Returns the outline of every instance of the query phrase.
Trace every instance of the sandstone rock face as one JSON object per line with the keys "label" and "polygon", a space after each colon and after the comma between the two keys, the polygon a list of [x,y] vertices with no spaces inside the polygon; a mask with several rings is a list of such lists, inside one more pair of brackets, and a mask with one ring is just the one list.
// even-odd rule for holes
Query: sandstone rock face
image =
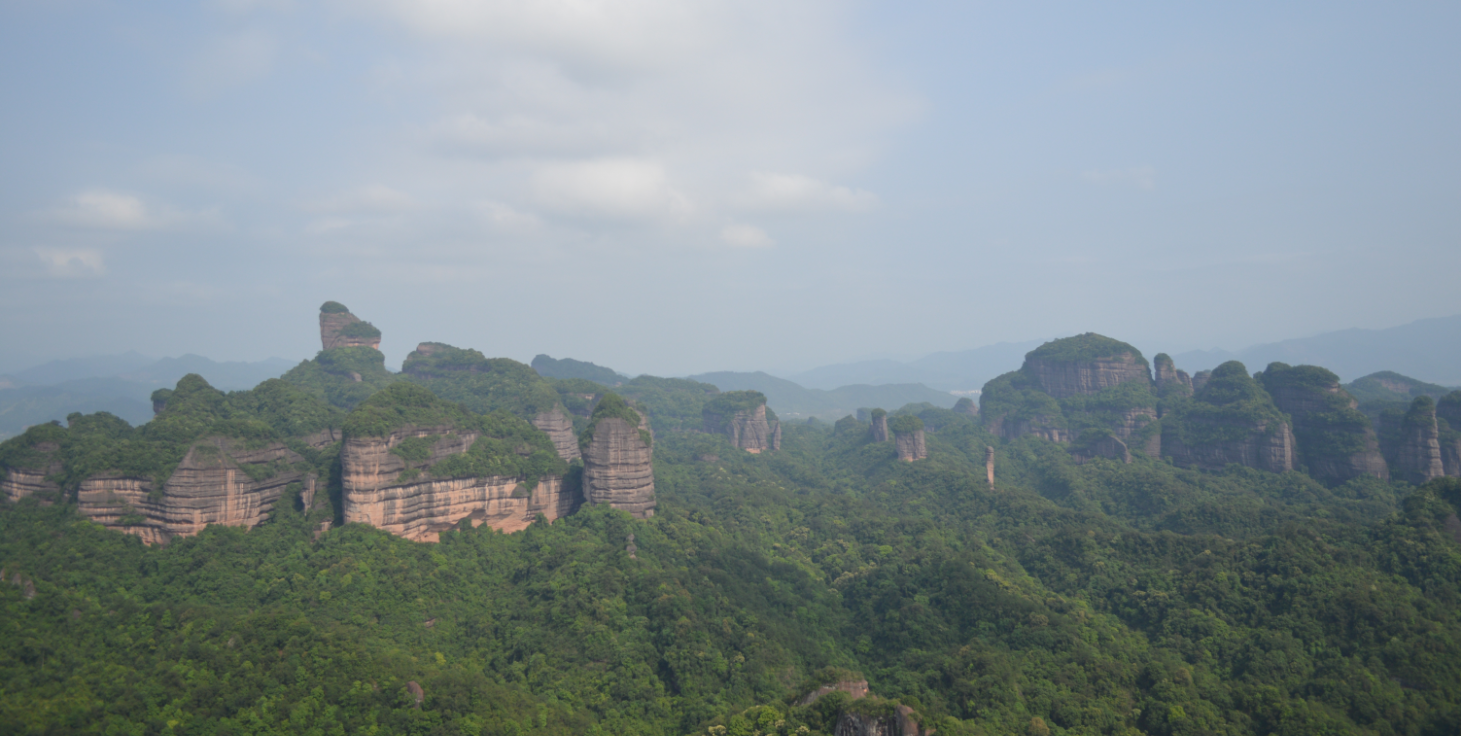
{"label": "sandstone rock face", "polygon": [[1202,390],[1210,379],[1212,375],[1212,371],[1200,371],[1192,376],[1192,384],[1194,392]]}
{"label": "sandstone rock face", "polygon": [[1131,455],[1127,445],[1119,438],[1113,435],[1107,435],[1098,440],[1071,452],[1072,459],[1078,464],[1084,464],[1098,457],[1117,460],[1127,464],[1131,464]]}
{"label": "sandstone rock face", "polygon": [[368,347],[379,349],[380,337],[347,337],[340,334],[349,325],[361,322],[359,318],[347,311],[329,313],[321,311],[319,318],[322,349],[327,350],[339,347]]}
{"label": "sandstone rock face", "polygon": [[1392,470],[1395,478],[1419,485],[1445,474],[1437,424],[1434,403],[1428,396],[1422,396],[1413,402],[1400,427],[1398,444],[1392,451],[1394,460]]}
{"label": "sandstone rock face", "polygon": [[[1155,409],[1148,407],[1138,407],[1130,409],[1123,413],[1120,423],[1111,428],[1115,436],[1121,440],[1124,446],[1136,446],[1131,443],[1141,431],[1157,419]],[[1138,448],[1149,457],[1155,459],[1161,456],[1161,433],[1154,430],[1152,434],[1139,444]]]}
{"label": "sandstone rock face", "polygon": [[[1265,384],[1277,407],[1292,417],[1300,459],[1311,476],[1324,482],[1340,483],[1365,475],[1388,480],[1389,472],[1375,433],[1365,417],[1356,410],[1357,402],[1340,388],[1337,376],[1328,371],[1309,366],[1290,369],[1275,363],[1264,372]],[[1283,380],[1284,375],[1300,372],[1311,376],[1311,380]],[[1338,444],[1359,446],[1355,452],[1336,452],[1330,449]]]}
{"label": "sandstone rock face", "polygon": [[561,459],[570,462],[581,459],[581,454],[578,444],[578,440],[571,419],[560,407],[556,407],[551,411],[539,413],[532,421],[533,425],[548,435],[554,446],[556,452]]}
{"label": "sandstone rock face", "polygon": [[1194,390],[1192,379],[1186,372],[1176,369],[1173,361],[1166,353],[1160,353],[1153,360],[1154,376],[1155,384],[1159,394],[1165,396],[1176,394],[1181,395],[1191,395]]}
{"label": "sandstone rock face", "polygon": [[1180,467],[1193,467],[1216,472],[1233,463],[1274,472],[1286,472],[1294,468],[1294,437],[1288,424],[1280,422],[1272,428],[1265,424],[1255,426],[1243,425],[1225,425],[1212,427],[1219,430],[1228,429],[1227,435],[1240,435],[1241,439],[1209,442],[1189,446],[1177,432],[1165,432],[1162,441],[1163,453]]}
{"label": "sandstone rock face", "polygon": [[[266,519],[288,484],[305,480],[304,472],[286,467],[303,459],[277,442],[251,451],[242,441],[224,438],[208,438],[195,443],[165,484],[160,494],[154,494],[153,480],[100,473],[81,482],[77,495],[78,512],[103,526],[139,536],[146,544],[161,544],[175,537],[195,535],[209,524],[252,527]],[[261,469],[273,467],[277,472],[256,482],[245,470],[246,465]]]}
{"label": "sandstone rock face", "polygon": [[888,422],[886,412],[880,409],[875,409],[870,415],[872,438],[874,442],[887,442],[890,436],[888,428]]}
{"label": "sandstone rock face", "polygon": [[4,476],[0,481],[0,495],[13,502],[29,497],[34,497],[44,505],[50,505],[61,500],[63,495],[60,486],[45,479],[61,472],[62,468],[59,456],[59,445],[51,442],[42,442],[33,445],[33,449],[42,454],[44,459],[40,466],[35,468],[18,468],[0,469]]}
{"label": "sandstone rock face", "polygon": [[910,462],[927,458],[927,453],[924,430],[920,429],[910,432],[902,432],[894,433],[899,461]]}
{"label": "sandstone rock face", "polygon": [[991,431],[1006,440],[1011,440],[1024,436],[1030,435],[1056,443],[1070,443],[1072,433],[1066,428],[1058,426],[1058,418],[1049,416],[1038,415],[1033,417],[1016,419],[1006,417],[995,421],[991,426]]}
{"label": "sandstone rock face", "polygon": [[[497,476],[456,478],[437,478],[429,475],[430,467],[438,461],[468,451],[479,436],[472,432],[455,432],[449,427],[404,427],[385,437],[352,437],[346,440],[341,455],[345,523],[365,523],[413,541],[438,542],[440,533],[468,518],[473,526],[485,525],[511,533],[528,527],[540,513],[551,522],[576,511],[580,498],[572,489],[565,489],[559,476],[544,476],[529,490],[522,478]],[[427,471],[409,470],[404,459],[389,451],[408,438],[436,438],[422,467]]]}
{"label": "sandstone rock face", "polygon": [[753,454],[780,449],[781,426],[779,421],[767,419],[767,409],[764,403],[752,409],[736,412],[728,416],[709,414],[704,415],[704,430],[708,433],[725,435],[734,446]]}
{"label": "sandstone rock face", "polygon": [[1092,395],[1103,389],[1134,381],[1150,383],[1151,378],[1145,365],[1132,353],[1122,353],[1118,355],[1086,361],[1050,361],[1029,357],[1025,361],[1025,370],[1032,374],[1043,391],[1056,399]]}
{"label": "sandstone rock face", "polygon": [[834,730],[834,736],[925,736],[932,733],[923,731],[913,716],[914,712],[909,706],[898,705],[892,715],[876,718],[851,712],[844,713],[838,720]]}
{"label": "sandstone rock face", "polygon": [[986,448],[985,469],[986,467],[987,480],[990,490],[993,490],[995,486],[994,472],[995,468],[995,449],[991,446],[987,446]]}
{"label": "sandstone rock face", "polygon": [[[598,421],[592,439],[583,455],[584,465],[583,479],[585,500],[590,503],[603,504],[628,511],[636,518],[650,518],[654,515],[655,502],[651,447],[641,438],[640,429],[619,418],[605,418]],[[647,422],[641,413],[641,426],[647,428]]]}

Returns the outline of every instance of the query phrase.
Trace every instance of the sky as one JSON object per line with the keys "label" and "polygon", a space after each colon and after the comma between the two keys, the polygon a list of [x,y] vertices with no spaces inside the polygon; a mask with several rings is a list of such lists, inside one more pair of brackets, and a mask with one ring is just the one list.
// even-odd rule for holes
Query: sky
{"label": "sky", "polygon": [[1250,345],[1351,327],[1378,328],[1461,312],[1461,43],[1461,5],[1454,3],[918,3],[763,0],[226,0],[138,3],[97,0],[0,0],[0,372],[53,359],[136,350],[155,357],[195,352],[220,361],[311,357],[318,348],[317,306],[336,299],[382,329],[388,366],[424,341],[440,341],[526,361],[539,353],[590,360],[632,374],[682,375],[714,370],[793,370],[870,357],[905,357],[1096,330],[1153,352]]}

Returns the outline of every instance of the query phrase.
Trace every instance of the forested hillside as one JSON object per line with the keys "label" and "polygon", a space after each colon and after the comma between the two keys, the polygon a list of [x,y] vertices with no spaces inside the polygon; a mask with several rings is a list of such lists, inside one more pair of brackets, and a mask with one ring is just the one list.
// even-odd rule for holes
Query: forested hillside
{"label": "forested hillside", "polygon": [[[63,475],[55,492],[0,504],[0,724],[12,733],[369,734],[630,734],[770,736],[888,728],[904,713],[903,733],[976,734],[1456,734],[1461,723],[1461,481],[1447,476],[1418,485],[1364,474],[1321,482],[1300,468],[1278,473],[1234,463],[1214,469],[1180,466],[1145,449],[1114,457],[1088,450],[1115,421],[1135,448],[1166,433],[1197,448],[1206,418],[1298,422],[1275,406],[1293,386],[1325,388],[1331,374],[1222,371],[1194,394],[1136,394],[1131,382],[1044,403],[1060,345],[1037,355],[1050,371],[1006,378],[982,416],[924,404],[879,416],[897,431],[926,433],[927,458],[908,462],[864,420],[782,422],[779,447],[750,454],[701,424],[747,408],[695,381],[641,377],[618,388],[631,405],[583,378],[538,382],[519,363],[496,363],[469,351],[422,353],[409,376],[377,370],[372,347],[334,347],[259,391],[223,395],[190,378],[168,397],[156,428],[124,429],[100,414],[0,445],[0,463],[12,472],[49,465],[51,456],[105,458],[123,441],[153,450],[159,479],[196,438],[218,430],[257,444],[340,424],[345,440],[420,425],[445,438],[477,431],[484,464],[528,457],[543,469],[481,471],[490,475],[563,473],[551,441],[523,420],[559,401],[591,440],[595,421],[648,419],[656,506],[650,519],[600,504],[508,534],[465,517],[430,545],[341,518],[341,444],[297,445],[322,493],[292,482],[256,528],[217,525],[155,545],[88,521],[70,501]],[[1015,418],[1043,406],[1087,440],[1066,443],[994,427],[990,410]],[[814,699],[820,685],[866,678],[871,696],[855,700],[838,690]],[[1302,425],[1296,458],[1315,458],[1314,420]],[[397,444],[409,476],[429,445]],[[471,476],[449,457],[417,475]],[[1130,373],[1140,357],[1108,363]],[[565,487],[582,471],[572,460]]]}

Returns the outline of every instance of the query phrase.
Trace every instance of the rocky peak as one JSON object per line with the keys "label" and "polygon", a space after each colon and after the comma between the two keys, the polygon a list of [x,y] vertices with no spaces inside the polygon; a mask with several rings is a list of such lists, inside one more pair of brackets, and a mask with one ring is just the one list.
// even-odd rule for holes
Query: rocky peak
{"label": "rocky peak", "polygon": [[911,462],[928,458],[925,439],[924,422],[916,415],[899,415],[889,420],[885,417],[886,427],[892,431],[895,437],[898,459],[905,462]]}
{"label": "rocky peak", "polygon": [[1206,385],[1210,379],[1213,372],[1208,370],[1198,372],[1192,376],[1192,385],[1194,392],[1201,391]]}
{"label": "rocky peak", "polygon": [[588,426],[580,438],[584,464],[583,480],[585,500],[590,503],[602,503],[630,512],[636,519],[653,517],[655,505],[652,459],[652,438],[646,416],[632,408],[617,394],[606,392],[595,408]]}
{"label": "rocky peak", "polygon": [[354,315],[341,302],[327,301],[321,306],[319,319],[322,349],[327,350],[340,347],[368,347],[379,350],[381,332],[368,322],[363,321]]}
{"label": "rocky peak", "polygon": [[1194,467],[1216,471],[1230,464],[1238,464],[1275,472],[1285,472],[1294,468],[1294,438],[1287,416],[1276,407],[1268,394],[1239,361],[1228,361],[1213,371],[1211,377],[1192,399],[1180,402],[1162,421],[1161,453],[1180,467]]}
{"label": "rocky peak", "polygon": [[1397,426],[1389,427],[1386,433],[1390,466],[1394,477],[1418,485],[1445,474],[1440,444],[1435,402],[1430,396],[1422,395],[1413,400],[1407,412],[1398,419]]}
{"label": "rocky peak", "polygon": [[726,436],[733,445],[748,452],[755,454],[780,448],[781,429],[779,421],[766,405],[766,398],[762,393],[755,391],[733,391],[720,394],[706,404],[702,412],[704,432]]}
{"label": "rocky peak", "polygon": [[1342,483],[1356,477],[1369,476],[1385,479],[1389,476],[1387,465],[1380,451],[1376,435],[1366,416],[1355,409],[1357,402],[1342,389],[1336,374],[1316,366],[1291,366],[1275,361],[1260,376],[1260,381],[1278,409],[1291,416],[1299,460],[1314,478],[1329,483]]}
{"label": "rocky peak", "polygon": [[873,442],[885,442],[889,440],[889,429],[888,425],[887,412],[880,408],[870,410],[869,417],[871,424],[871,431]]}
{"label": "rocky peak", "polygon": [[1194,389],[1191,377],[1185,371],[1177,370],[1171,357],[1165,353],[1160,353],[1153,358],[1155,384],[1159,394],[1164,397],[1175,394],[1182,395],[1191,395]]}
{"label": "rocky peak", "polygon": [[1136,348],[1128,344],[1094,333],[1086,333],[1078,336],[1052,341],[1027,354],[1022,370],[1033,378],[1042,391],[1057,399],[1092,395],[1104,389],[1130,382],[1140,382],[1148,384],[1152,381],[1147,362]]}

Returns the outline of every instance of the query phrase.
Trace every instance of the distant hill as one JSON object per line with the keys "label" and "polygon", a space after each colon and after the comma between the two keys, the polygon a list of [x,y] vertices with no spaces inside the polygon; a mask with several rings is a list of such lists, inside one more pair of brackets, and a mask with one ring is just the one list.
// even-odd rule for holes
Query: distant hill
{"label": "distant hill", "polygon": [[1461,315],[1421,320],[1397,327],[1381,329],[1349,329],[1313,336],[1254,346],[1240,351],[1194,351],[1172,355],[1178,368],[1191,372],[1211,369],[1228,360],[1240,360],[1251,371],[1263,370],[1270,362],[1278,361],[1293,365],[1308,364],[1328,368],[1348,382],[1381,371],[1392,371],[1427,382],[1446,385],[1461,385]]}
{"label": "distant hill", "polygon": [[154,359],[134,352],[124,354],[52,361],[11,375],[10,387],[0,388],[0,439],[18,433],[28,426],[63,419],[72,412],[92,413],[102,411],[110,412],[136,425],[152,418],[150,394],[158,388],[171,388],[185,375],[196,372],[220,390],[244,390],[282,374],[293,366],[293,362],[278,358],[255,362],[217,362],[201,356],[190,354],[175,358]]}
{"label": "distant hill", "polygon": [[1426,395],[1438,400],[1454,390],[1454,388],[1425,382],[1391,371],[1382,371],[1361,378],[1344,385],[1345,390],[1361,403],[1380,401],[1401,402],[1407,403],[1419,396]]}
{"label": "distant hill", "polygon": [[547,378],[566,379],[583,379],[609,386],[617,386],[629,378],[609,368],[585,361],[569,358],[555,359],[545,354],[541,354],[532,359],[531,366],[540,375]]}
{"label": "distant hill", "polygon": [[810,388],[827,389],[858,384],[882,385],[891,384],[919,384],[946,391],[977,391],[989,380],[1020,365],[1026,353],[1043,344],[1043,339],[1011,343],[1000,343],[964,351],[938,352],[908,363],[890,360],[867,361],[829,365],[786,376],[789,380]]}
{"label": "distant hill", "polygon": [[714,385],[722,391],[755,390],[766,395],[768,404],[782,419],[796,419],[814,417],[833,420],[856,412],[858,408],[882,408],[894,410],[911,403],[926,402],[942,408],[952,407],[958,397],[920,384],[851,385],[828,390],[806,388],[794,382],[761,372],[714,372],[688,377],[693,380]]}

